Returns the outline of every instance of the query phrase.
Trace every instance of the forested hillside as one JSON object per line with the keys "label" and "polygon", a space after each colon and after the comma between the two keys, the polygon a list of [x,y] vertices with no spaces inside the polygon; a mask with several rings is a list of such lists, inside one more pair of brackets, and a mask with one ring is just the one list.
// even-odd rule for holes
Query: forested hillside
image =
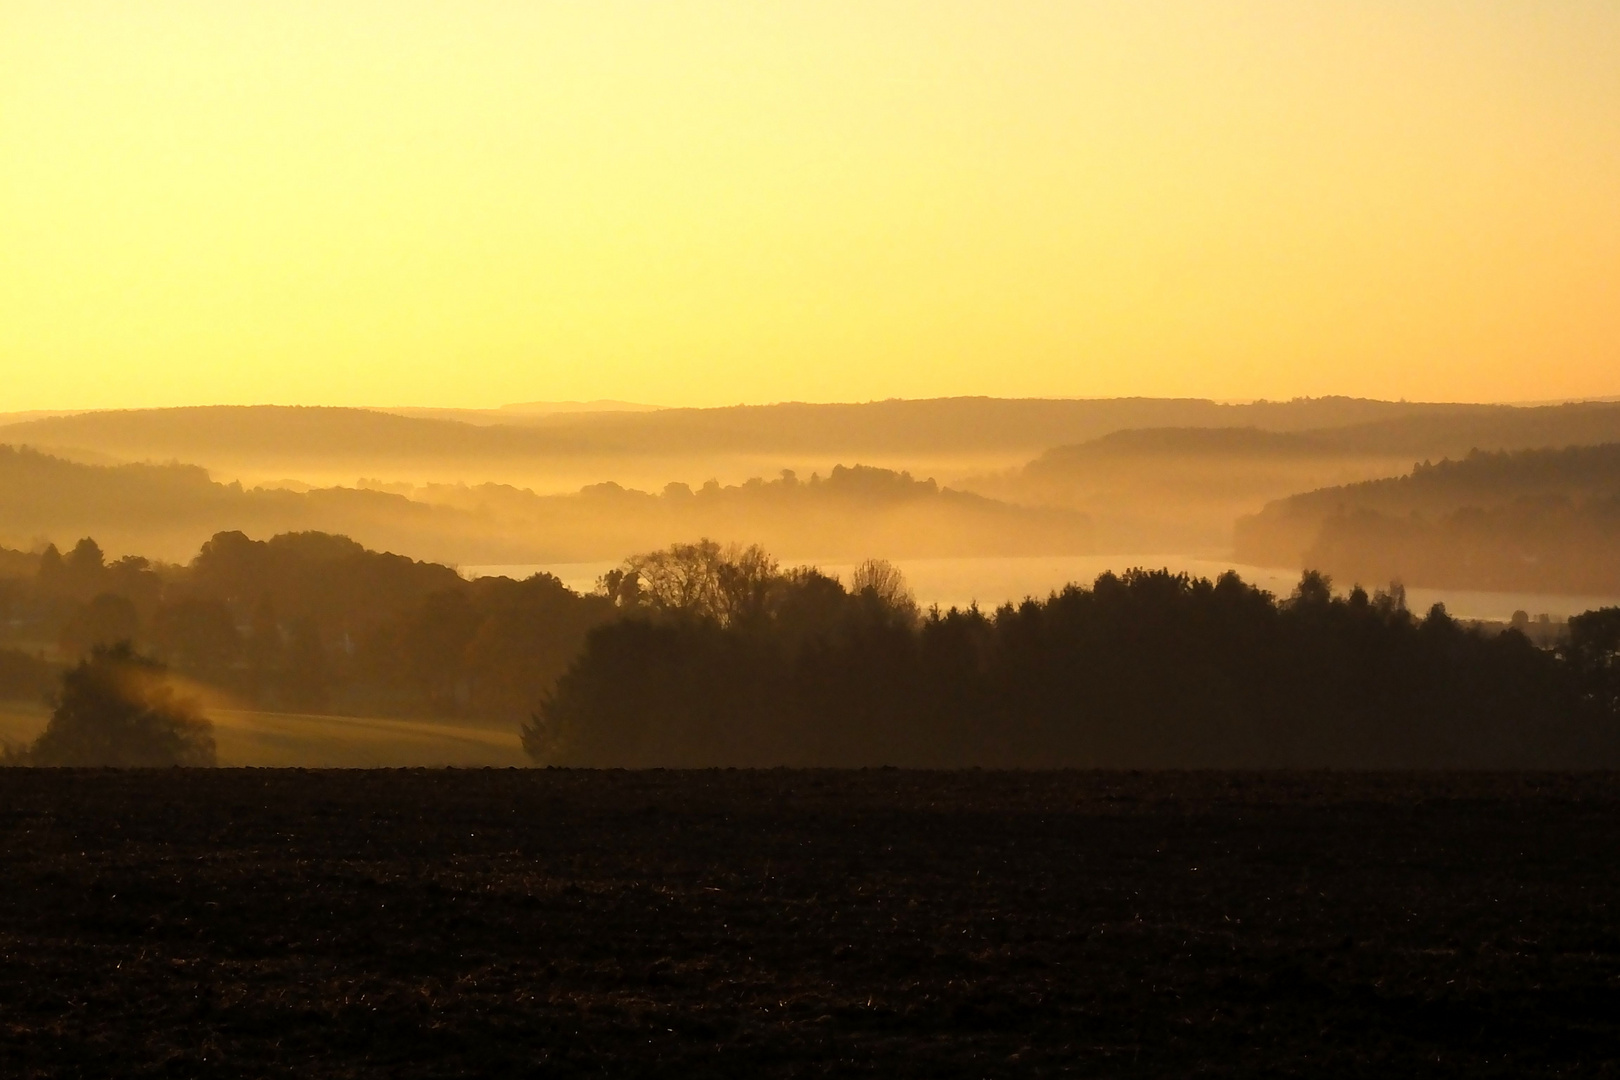
{"label": "forested hillside", "polygon": [[1300,429],[1269,429],[1261,426],[1144,428],[1117,431],[1089,441],[1052,448],[1020,468],[978,475],[958,482],[963,488],[1015,503],[1069,508],[1089,513],[1096,523],[1098,544],[1117,550],[1229,550],[1233,521],[1297,492],[1345,485],[1407,472],[1417,460],[1464,457],[1474,450],[1509,451],[1620,441],[1620,404],[1591,403],[1531,408],[1499,406],[1394,415],[1358,423]]}
{"label": "forested hillside", "polygon": [[1344,579],[1377,582],[1399,579],[1411,585],[1507,590],[1607,594],[1620,593],[1620,442],[1597,446],[1501,453],[1476,452],[1459,459],[1419,465],[1403,476],[1303,493],[1276,502],[1236,525],[1236,554],[1241,561],[1319,567]]}
{"label": "forested hillside", "polygon": [[[854,558],[876,550],[895,557],[1056,554],[1101,550],[1226,553],[1234,520],[1289,494],[1405,472],[1416,461],[1492,451],[1620,442],[1620,402],[1528,407],[1390,402],[1332,398],[1227,405],[1191,399],[1039,400],[956,398],[840,405],[788,404],[727,408],[456,417],[454,410],[412,415],[346,408],[218,407],[85,413],[0,425],[0,435],[82,463],[190,462],[209,473],[122,474],[105,486],[154,489],[137,507],[101,518],[14,514],[0,542],[28,548],[37,538],[93,532],[115,548],[179,558],[218,529],[341,531],[369,543],[453,563],[593,561],[703,533],[813,558]],[[897,484],[887,508],[865,499],[858,512],[835,496],[849,487],[761,492],[786,472],[824,477],[853,461],[943,483],[927,500]],[[409,495],[409,505],[379,498],[374,492]],[[240,480],[244,490],[230,494],[220,480]],[[232,505],[230,515],[207,511],[208,503]],[[983,499],[1039,511],[1019,513]],[[663,498],[685,489],[699,499]],[[355,494],[362,476],[373,495]]]}
{"label": "forested hillside", "polygon": [[894,557],[1072,553],[1090,551],[1091,533],[1086,516],[1072,511],[1023,508],[946,488],[902,472],[859,466],[834,468],[829,475],[801,479],[791,473],[729,486],[669,484],[657,495],[609,483],[591,485],[575,494],[543,496],[511,485],[368,485],[296,490],[217,483],[201,468],[184,465],[86,465],[23,448],[0,446],[0,543],[22,550],[93,534],[109,550],[180,561],[216,531],[236,529],[258,534],[313,530],[346,534],[371,547],[389,549],[452,564],[522,564],[615,559],[628,551],[662,546],[693,535],[712,535],[727,541],[764,543],[805,558],[859,558],[875,550]]}

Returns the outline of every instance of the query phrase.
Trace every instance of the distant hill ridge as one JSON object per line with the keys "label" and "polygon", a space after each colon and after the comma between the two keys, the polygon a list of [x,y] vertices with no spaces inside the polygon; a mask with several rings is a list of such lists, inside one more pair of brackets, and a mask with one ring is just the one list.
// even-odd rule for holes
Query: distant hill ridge
{"label": "distant hill ridge", "polygon": [[613,453],[662,454],[722,452],[1036,452],[1130,428],[1175,427],[1241,427],[1293,431],[1413,417],[1488,417],[1515,413],[1510,406],[1385,402],[1341,397],[1228,405],[1200,399],[1029,399],[947,398],[844,404],[785,404],[721,408],[547,414],[509,423],[472,422],[363,409],[284,406],[215,406],[83,413],[36,419],[0,426],[0,441],[86,449],[133,458],[177,459],[207,463],[214,456],[274,456],[284,460],[466,457],[472,459]]}
{"label": "distant hill ridge", "polygon": [[395,531],[408,522],[418,529],[428,520],[446,513],[395,495],[349,489],[327,489],[300,493],[282,490],[249,489],[213,481],[204,468],[179,463],[101,465],[72,462],[25,447],[0,445],[0,542],[29,547],[39,540],[69,541],[93,531],[118,551],[150,550],[165,556],[196,548],[198,539],[226,527],[265,532],[296,531],[326,525],[333,531],[376,532],[385,523]]}
{"label": "distant hill ridge", "polygon": [[692,489],[672,483],[658,496],[605,482],[568,495],[544,495],[505,485],[423,487],[404,492],[338,486],[299,491],[217,483],[200,467],[178,464],[81,465],[31,449],[0,445],[0,544],[28,548],[94,534],[115,552],[140,551],[178,559],[215,532],[235,530],[256,534],[313,531],[344,533],[371,546],[451,563],[535,563],[612,559],[687,537],[707,534],[724,541],[757,542],[815,557],[862,557],[874,550],[900,555],[954,556],[985,553],[1060,554],[1089,550],[1090,526],[1084,514],[1017,507],[890,470],[856,465],[802,482],[787,472],[779,480]]}
{"label": "distant hill ridge", "polygon": [[1162,427],[1118,430],[1086,442],[1052,448],[1030,463],[1028,471],[1055,471],[1067,465],[1111,458],[1190,454],[1241,457],[1338,456],[1462,456],[1476,450],[1493,451],[1568,447],[1620,441],[1620,403],[1578,403],[1537,407],[1487,406],[1476,412],[1425,412],[1337,426],[1290,430],[1268,429],[1253,425],[1238,427]]}
{"label": "distant hill ridge", "polygon": [[1489,507],[1522,499],[1555,496],[1573,499],[1620,495],[1620,441],[1598,445],[1512,451],[1472,451],[1460,459],[1418,464],[1408,474],[1295,494],[1266,507],[1266,515],[1294,517],[1369,510],[1391,513],[1441,513],[1465,507]]}
{"label": "distant hill ridge", "polygon": [[[252,496],[247,502],[298,518],[265,523],[275,530],[326,528],[355,533],[373,543],[421,541],[414,523],[408,535],[381,528],[376,514],[394,522],[421,511],[362,502],[342,484],[359,475],[422,483],[488,480],[556,492],[607,479],[657,491],[668,479],[773,475],[783,466],[820,469],[851,460],[938,475],[952,486],[1007,503],[1089,518],[1092,542],[1123,550],[1219,550],[1231,543],[1233,520],[1290,493],[1403,472],[1416,460],[1463,456],[1473,449],[1502,450],[1620,442],[1620,403],[1591,403],[1533,407],[1395,402],[1342,398],[1227,404],[1195,399],[1080,400],[954,398],[836,405],[801,404],[523,417],[511,423],[478,422],[351,408],[256,406],[137,410],[45,417],[0,427],[0,442],[28,443],[80,462],[191,462],[249,482],[292,476],[310,482],[327,505],[316,522],[289,490]],[[533,523],[524,550],[549,529],[556,553],[588,551],[584,516],[547,501],[514,509]],[[495,554],[495,532],[479,540],[470,524],[458,525],[455,546],[425,549],[432,557],[473,561],[542,561]],[[640,527],[598,538],[612,555],[665,542]],[[792,554],[807,553],[793,538],[774,532],[772,546]],[[980,534],[971,550],[1008,555],[988,548],[989,534]],[[725,519],[738,530],[747,529],[750,512]],[[903,549],[893,531],[883,538],[890,555]],[[916,554],[927,538],[919,535],[903,546]],[[636,512],[627,506],[614,520],[627,523]],[[1013,537],[1020,552],[1034,540]]]}

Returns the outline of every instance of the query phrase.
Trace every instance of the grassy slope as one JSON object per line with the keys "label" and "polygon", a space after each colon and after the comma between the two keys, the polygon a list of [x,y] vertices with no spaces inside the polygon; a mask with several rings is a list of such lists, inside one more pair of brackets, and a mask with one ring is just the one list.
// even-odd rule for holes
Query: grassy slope
{"label": "grassy slope", "polygon": [[[527,765],[515,730],[505,727],[486,727],[408,720],[297,714],[244,710],[210,710],[221,766],[335,768],[463,766],[467,767]],[[45,705],[23,702],[0,702],[0,741],[23,745],[36,737],[48,721],[49,711]]]}

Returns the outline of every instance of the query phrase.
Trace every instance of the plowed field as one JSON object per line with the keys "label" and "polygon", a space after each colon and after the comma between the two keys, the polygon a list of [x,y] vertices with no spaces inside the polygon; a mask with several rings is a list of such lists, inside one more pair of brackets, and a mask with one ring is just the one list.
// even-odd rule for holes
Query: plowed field
{"label": "plowed field", "polygon": [[0,1075],[441,1076],[1499,1076],[1620,1074],[1620,780],[1612,776],[1502,776],[848,772],[280,771],[113,772],[0,770]]}

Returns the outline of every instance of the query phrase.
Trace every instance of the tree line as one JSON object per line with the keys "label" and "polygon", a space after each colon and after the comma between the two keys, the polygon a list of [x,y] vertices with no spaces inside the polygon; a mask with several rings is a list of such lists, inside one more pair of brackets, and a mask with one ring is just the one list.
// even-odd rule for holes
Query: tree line
{"label": "tree line", "polygon": [[1308,571],[1291,597],[1280,600],[1228,573],[1213,581],[1140,569],[995,610],[918,611],[890,566],[870,563],[847,587],[810,569],[781,570],[759,549],[725,552],[714,545],[685,545],[633,561],[603,583],[623,617],[592,630],[583,651],[523,730],[525,747],[538,762],[586,766],[854,766],[884,764],[938,767],[1564,767],[1620,764],[1620,608],[1572,619],[1570,641],[1557,652],[1538,648],[1519,632],[1489,633],[1459,624],[1438,605],[1420,617],[1407,610],[1402,589],[1334,595],[1329,578]]}
{"label": "tree line", "polygon": [[215,535],[185,567],[106,557],[92,540],[40,555],[32,578],[8,578],[0,590],[0,622],[12,645],[0,651],[0,695],[54,695],[58,733],[33,749],[31,761],[79,760],[62,747],[90,745],[86,717],[112,717],[117,731],[96,736],[139,764],[141,732],[165,731],[172,757],[205,764],[212,752],[197,704],[165,689],[172,674],[258,708],[382,715],[459,715],[512,722],[536,763],[580,766],[857,765],[1059,767],[1558,767],[1620,764],[1620,609],[1603,609],[1571,619],[1569,639],[1555,650],[1538,648],[1519,632],[1491,633],[1456,622],[1439,606],[1420,616],[1407,610],[1401,588],[1335,594],[1328,577],[1308,571],[1291,597],[1278,599],[1229,573],[1213,580],[1139,569],[994,610],[920,610],[894,566],[869,559],[845,582],[810,567],[783,567],[765,551],[701,541],[634,556],[581,596],[549,576],[465,580],[451,568],[369,550],[346,538],[305,532],[258,541],[235,532]]}
{"label": "tree line", "polygon": [[31,577],[0,579],[0,697],[36,697],[54,687],[59,674],[100,648],[128,641],[136,651],[248,708],[361,715],[470,716],[519,722],[579,652],[588,629],[615,616],[605,597],[579,596],[553,577],[464,579],[453,568],[366,549],[349,538],[321,533],[288,533],[261,542],[236,531],[215,534],[184,567],[132,557],[109,561],[93,539],[83,539],[66,554],[48,546]]}

